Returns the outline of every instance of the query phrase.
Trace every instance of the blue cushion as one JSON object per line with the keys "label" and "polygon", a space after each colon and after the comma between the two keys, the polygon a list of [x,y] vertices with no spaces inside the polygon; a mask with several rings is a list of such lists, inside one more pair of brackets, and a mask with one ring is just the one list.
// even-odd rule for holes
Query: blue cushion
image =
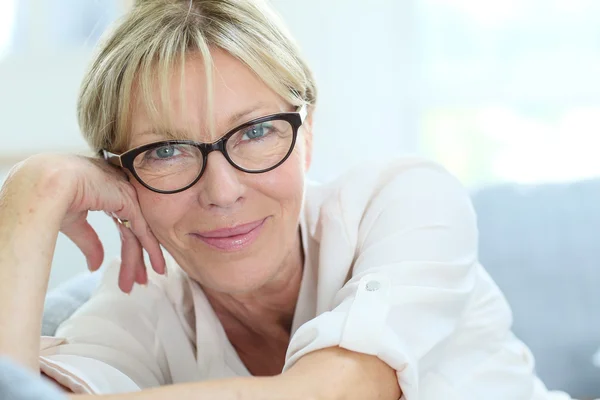
{"label": "blue cushion", "polygon": [[82,304],[88,300],[93,292],[100,282],[102,271],[94,273],[86,273],[79,275],[74,278],[69,280],[47,294],[45,301],[44,311],[42,323],[42,335],[49,336],[53,336],[61,323],[72,315]]}
{"label": "blue cushion", "polygon": [[473,200],[478,216],[480,235],[480,260],[505,294],[513,310],[515,333],[530,346],[535,356],[538,374],[550,388],[563,390],[578,398],[600,397],[600,371],[593,363],[593,355],[600,345],[600,292],[598,288],[600,281],[600,179],[564,184],[553,184],[534,186],[508,184],[483,189],[474,194]]}
{"label": "blue cushion", "polygon": [[35,375],[28,371],[13,363],[6,358],[0,357],[0,399],[5,400],[67,400],[66,396],[55,388],[40,379],[38,375]]}

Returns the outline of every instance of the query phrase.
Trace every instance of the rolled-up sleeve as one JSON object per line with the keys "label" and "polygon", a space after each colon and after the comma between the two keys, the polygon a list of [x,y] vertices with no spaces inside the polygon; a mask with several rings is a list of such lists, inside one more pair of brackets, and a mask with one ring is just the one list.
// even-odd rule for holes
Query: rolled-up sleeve
{"label": "rolled-up sleeve", "polygon": [[[419,399],[419,382],[424,372],[444,356],[444,343],[458,331],[468,303],[474,292],[478,275],[476,218],[467,192],[460,183],[443,170],[435,166],[424,166],[402,169],[374,188],[355,226],[347,222],[348,235],[336,239],[342,241],[355,236],[355,251],[349,279],[336,294],[331,309],[300,327],[293,337],[288,354],[287,368],[303,355],[318,349],[335,346],[362,353],[376,355],[396,370],[406,400]],[[342,214],[353,214],[352,206],[342,206]],[[318,268],[329,268],[327,264]]]}
{"label": "rolled-up sleeve", "polygon": [[41,372],[75,393],[100,394],[130,392],[166,384],[170,382],[169,367],[165,355],[164,343],[159,336],[161,325],[170,325],[174,342],[184,345],[186,338],[181,336],[181,330],[174,309],[161,289],[152,283],[147,287],[136,287],[130,296],[120,292],[116,284],[119,266],[115,264],[105,272],[105,277],[96,294],[73,315],[58,328],[55,337],[42,337],[40,353],[40,364]]}

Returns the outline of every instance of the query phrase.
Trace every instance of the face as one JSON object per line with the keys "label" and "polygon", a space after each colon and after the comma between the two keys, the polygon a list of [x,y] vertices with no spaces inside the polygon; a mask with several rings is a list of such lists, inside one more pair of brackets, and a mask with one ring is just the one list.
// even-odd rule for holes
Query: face
{"label": "face", "polygon": [[[293,152],[283,164],[273,170],[258,174],[250,174],[235,169],[220,152],[214,151],[209,154],[203,175],[195,185],[185,191],[174,194],[158,194],[144,187],[134,179],[130,179],[136,189],[143,214],[157,238],[187,274],[205,287],[224,293],[243,293],[259,289],[282,274],[282,270],[300,262],[299,216],[303,199],[305,174],[310,158],[310,116],[300,129]],[[173,129],[185,133],[186,139],[208,143],[214,142],[232,129],[250,120],[275,113],[294,111],[294,107],[285,102],[243,64],[224,51],[214,49],[212,53],[214,64],[213,77],[213,130],[207,118],[206,81],[202,58],[190,56],[185,65],[185,86],[182,93],[180,76],[173,75],[169,88],[171,97],[169,113]],[[130,148],[167,139],[155,127],[149,113],[143,105],[139,103],[132,108]]]}

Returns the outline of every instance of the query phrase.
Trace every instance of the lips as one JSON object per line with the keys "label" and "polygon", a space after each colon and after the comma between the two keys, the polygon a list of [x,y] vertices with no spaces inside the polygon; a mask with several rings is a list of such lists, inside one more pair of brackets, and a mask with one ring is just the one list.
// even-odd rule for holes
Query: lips
{"label": "lips", "polygon": [[267,218],[260,220],[232,227],[202,232],[194,233],[192,235],[212,247],[222,251],[238,251],[251,245],[260,234]]}

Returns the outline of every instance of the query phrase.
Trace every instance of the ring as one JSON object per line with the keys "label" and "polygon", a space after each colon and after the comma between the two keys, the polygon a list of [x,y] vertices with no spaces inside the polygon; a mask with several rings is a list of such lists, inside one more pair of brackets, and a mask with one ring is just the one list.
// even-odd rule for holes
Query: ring
{"label": "ring", "polygon": [[129,220],[123,219],[121,219],[117,218],[117,219],[121,225],[122,224],[125,227],[129,229],[131,228],[131,224]]}

